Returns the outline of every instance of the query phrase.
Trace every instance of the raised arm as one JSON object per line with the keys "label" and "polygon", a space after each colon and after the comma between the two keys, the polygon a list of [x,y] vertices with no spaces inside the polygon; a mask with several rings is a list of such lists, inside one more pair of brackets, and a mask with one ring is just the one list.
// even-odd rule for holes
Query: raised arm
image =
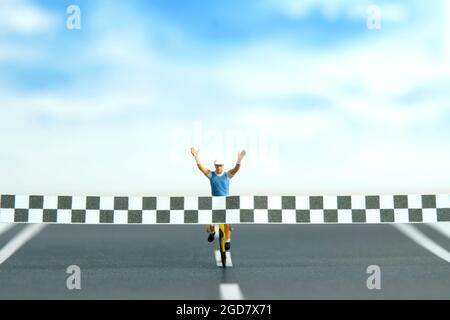
{"label": "raised arm", "polygon": [[246,154],[246,152],[247,151],[243,150],[239,152],[238,153],[238,159],[234,168],[228,171],[228,173],[232,176],[233,176],[239,171],[241,164],[242,159],[243,159]]}
{"label": "raised arm", "polygon": [[200,161],[199,156],[199,151],[192,147],[191,149],[191,153],[193,156],[197,164],[197,166],[202,173],[206,176],[208,176],[210,172]]}

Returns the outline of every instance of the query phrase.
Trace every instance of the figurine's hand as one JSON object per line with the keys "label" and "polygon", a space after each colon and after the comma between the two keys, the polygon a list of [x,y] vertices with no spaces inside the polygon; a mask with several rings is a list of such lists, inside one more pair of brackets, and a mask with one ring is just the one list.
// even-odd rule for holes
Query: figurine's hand
{"label": "figurine's hand", "polygon": [[238,162],[239,164],[244,157],[245,157],[246,153],[246,151],[244,150],[242,150],[238,152]]}

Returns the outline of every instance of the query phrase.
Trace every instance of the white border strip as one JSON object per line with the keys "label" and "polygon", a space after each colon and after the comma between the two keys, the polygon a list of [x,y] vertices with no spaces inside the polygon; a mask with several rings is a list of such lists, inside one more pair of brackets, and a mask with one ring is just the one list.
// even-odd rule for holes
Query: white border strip
{"label": "white border strip", "polygon": [[46,225],[38,224],[31,224],[33,225],[28,225],[12,238],[0,251],[0,265],[4,262],[18,250],[36,235],[46,227]]}
{"label": "white border strip", "polygon": [[395,225],[394,226],[408,237],[424,248],[426,249],[440,258],[450,263],[450,253],[427,237],[421,232],[414,227],[410,225],[403,224]]}

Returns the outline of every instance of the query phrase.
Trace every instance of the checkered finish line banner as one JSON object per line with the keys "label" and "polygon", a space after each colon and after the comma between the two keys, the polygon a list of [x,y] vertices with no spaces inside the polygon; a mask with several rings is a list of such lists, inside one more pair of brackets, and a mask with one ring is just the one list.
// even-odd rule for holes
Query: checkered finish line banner
{"label": "checkered finish line banner", "polygon": [[180,197],[150,196],[122,197],[96,196],[84,196],[0,195],[0,223],[101,224],[208,224],[212,223],[251,224],[280,224],[375,223],[427,223],[445,221],[450,221],[450,194],[414,195],[370,195],[342,196],[233,196],[223,197],[193,196]]}

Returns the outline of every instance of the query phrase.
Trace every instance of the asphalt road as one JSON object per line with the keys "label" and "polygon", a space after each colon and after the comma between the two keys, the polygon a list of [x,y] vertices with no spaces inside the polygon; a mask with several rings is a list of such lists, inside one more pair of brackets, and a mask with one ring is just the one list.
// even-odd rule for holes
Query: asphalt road
{"label": "asphalt road", "polygon": [[[231,251],[233,267],[225,269],[217,268],[214,252],[218,242],[211,244],[206,241],[207,235],[204,226],[104,226],[82,225],[50,225],[19,247],[17,251],[0,264],[0,299],[220,299],[224,297],[220,284],[236,284],[244,299],[450,299],[450,262],[426,249],[392,225],[237,225],[234,230]],[[439,245],[444,253],[450,251],[450,237],[428,225],[408,225],[412,230],[426,236],[435,246]],[[68,290],[66,286],[67,267],[71,265],[78,265],[81,270],[81,290]],[[370,275],[365,272],[369,265],[379,265],[381,272],[381,290],[369,290],[365,283]],[[18,225],[0,234],[0,256],[2,250],[29,226]]]}

